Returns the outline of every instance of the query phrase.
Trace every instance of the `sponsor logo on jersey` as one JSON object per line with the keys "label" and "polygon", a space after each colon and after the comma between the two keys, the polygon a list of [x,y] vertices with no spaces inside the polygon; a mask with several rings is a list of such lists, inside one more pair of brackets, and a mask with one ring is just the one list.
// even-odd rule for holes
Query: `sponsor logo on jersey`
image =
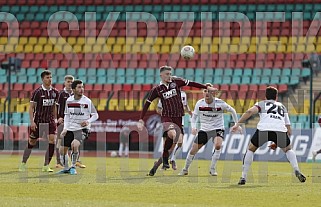
{"label": "sponsor logo on jersey", "polygon": [[70,115],[83,116],[85,114],[82,112],[70,112]]}
{"label": "sponsor logo on jersey", "polygon": [[55,99],[43,99],[43,106],[50,106],[54,105],[54,103]]}
{"label": "sponsor logo on jersey", "polygon": [[164,99],[167,99],[177,95],[177,93],[176,89],[171,89],[171,90],[164,93],[162,93]]}

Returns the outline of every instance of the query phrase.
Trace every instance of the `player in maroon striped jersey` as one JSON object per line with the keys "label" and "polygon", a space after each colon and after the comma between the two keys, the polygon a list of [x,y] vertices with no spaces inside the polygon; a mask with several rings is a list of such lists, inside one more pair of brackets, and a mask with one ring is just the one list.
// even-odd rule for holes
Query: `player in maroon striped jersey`
{"label": "player in maroon striped jersey", "polygon": [[212,87],[180,78],[172,76],[172,67],[168,66],[161,66],[160,69],[160,76],[161,80],[160,84],[151,89],[149,96],[144,105],[142,113],[139,121],[142,126],[143,122],[144,124],[143,119],[152,101],[157,98],[160,98],[163,107],[161,116],[161,120],[163,124],[164,130],[163,136],[165,139],[162,157],[156,162],[151,170],[150,169],[149,175],[152,176],[156,173],[157,168],[163,163],[163,168],[167,169],[170,167],[168,162],[169,154],[169,150],[173,148],[174,144],[183,142],[183,137],[182,118],[184,115],[184,108],[181,99],[181,87],[186,86],[190,86],[202,89],[207,89],[211,91],[215,91],[218,90]]}
{"label": "player in maroon striped jersey", "polygon": [[[64,78],[64,89],[59,92],[58,100],[57,105],[58,110],[57,118],[57,122],[58,136],[60,135],[63,129],[64,115],[65,105],[67,98],[69,98],[73,93],[71,87],[72,82],[74,81],[74,77],[71,75],[66,75]],[[56,162],[57,160],[56,168],[63,168],[62,164],[60,160],[60,154],[59,150],[60,142],[59,144],[60,139],[58,138],[57,137],[56,148]]]}
{"label": "player in maroon striped jersey", "polygon": [[28,141],[28,145],[24,151],[23,158],[22,162],[19,168],[19,171],[26,171],[26,163],[31,153],[32,149],[36,144],[37,140],[41,137],[45,137],[49,139],[49,145],[45,156],[45,160],[44,165],[42,169],[43,172],[53,172],[53,170],[49,168],[49,164],[51,160],[54,153],[55,148],[56,130],[56,114],[57,116],[56,104],[58,97],[58,91],[52,87],[52,76],[50,70],[44,70],[41,74],[43,84],[33,92],[30,102],[30,106],[29,110],[30,120],[31,125],[30,128],[30,135]]}

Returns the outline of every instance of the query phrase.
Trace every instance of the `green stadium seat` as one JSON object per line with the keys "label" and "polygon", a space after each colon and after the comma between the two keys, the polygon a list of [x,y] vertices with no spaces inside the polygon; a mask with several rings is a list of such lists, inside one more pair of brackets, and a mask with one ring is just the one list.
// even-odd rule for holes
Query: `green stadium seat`
{"label": "green stadium seat", "polygon": [[77,71],[77,75],[80,76],[85,76],[87,73],[87,69],[85,68],[79,68]]}
{"label": "green stadium seat", "polygon": [[262,76],[261,79],[261,84],[270,84],[270,76]]}
{"label": "green stadium seat", "polygon": [[270,82],[270,84],[279,84],[280,82],[280,76],[272,76]]}
{"label": "green stadium seat", "polygon": [[[17,81],[19,83],[29,83],[27,82],[28,80],[28,79],[26,75],[20,75]],[[5,75],[4,77],[6,77]]]}
{"label": "green stadium seat", "polygon": [[224,71],[224,75],[227,76],[232,76],[233,74],[233,70],[229,68],[225,68]]}
{"label": "green stadium seat", "polygon": [[265,76],[271,76],[272,74],[272,73],[271,69],[267,68],[265,68],[261,71],[263,71],[262,75]]}
{"label": "green stadium seat", "polygon": [[252,76],[252,69],[246,68],[245,68],[243,72],[244,72],[243,75],[246,76]]}
{"label": "green stadium seat", "polygon": [[299,82],[299,76],[291,76],[290,80],[289,85],[295,85],[299,84],[300,80]]}
{"label": "green stadium seat", "polygon": [[5,76],[6,74],[6,70],[2,69],[0,69],[0,76]]}
{"label": "green stadium seat", "polygon": [[282,71],[282,76],[290,76],[291,74],[291,69],[289,68],[283,68]]}
{"label": "green stadium seat", "polygon": [[291,71],[291,76],[301,76],[301,69],[297,68],[293,68]]}
{"label": "green stadium seat", "polygon": [[138,84],[144,84],[145,82],[145,77],[143,76],[136,76],[136,80],[135,83]]}
{"label": "green stadium seat", "polygon": [[212,77],[205,77],[205,81],[206,83],[221,84],[223,83],[223,76],[214,76],[214,78]]}
{"label": "green stadium seat", "polygon": [[241,83],[242,84],[250,84],[251,82],[251,77],[249,76],[242,76]]}
{"label": "green stadium seat", "polygon": [[194,80],[195,79],[194,70],[195,69],[188,68],[186,69],[185,70],[185,78],[189,80]]}
{"label": "green stadium seat", "polygon": [[144,69],[139,68],[135,69],[135,76],[144,76],[145,74],[145,69]]}
{"label": "green stadium seat", "polygon": [[154,77],[155,75],[155,69],[149,68],[148,67],[145,71],[145,75],[149,77],[151,76]]}
{"label": "green stadium seat", "polygon": [[210,76],[212,77],[214,74],[214,70],[210,68],[206,68],[205,70],[204,68],[204,73],[205,77]]}
{"label": "green stadium seat", "polygon": [[232,76],[232,84],[241,84],[241,76],[234,76],[236,75]]}
{"label": "green stadium seat", "polygon": [[220,83],[225,84],[231,84],[232,79],[231,76],[226,76],[226,75],[222,77],[222,82]]}
{"label": "green stadium seat", "polygon": [[261,76],[253,76],[251,82],[251,84],[257,84],[257,85],[261,84]]}
{"label": "green stadium seat", "polygon": [[98,68],[97,71],[97,77],[104,76],[106,76],[106,69],[100,68]]}
{"label": "green stadium seat", "polygon": [[121,76],[125,76],[125,69],[123,68],[120,68],[116,69],[116,76],[117,78]]}
{"label": "green stadium seat", "polygon": [[106,76],[97,76],[97,84],[105,84],[107,81]]}
{"label": "green stadium seat", "polygon": [[280,84],[287,84],[287,86],[290,82],[290,80],[289,76],[280,76],[283,78],[280,78]]}
{"label": "green stadium seat", "polygon": [[233,75],[236,76],[242,76],[243,74],[243,70],[241,69],[234,69],[233,71]]}
{"label": "green stadium seat", "polygon": [[272,76],[281,76],[281,69],[275,68],[276,69],[272,69]]}
{"label": "green stadium seat", "polygon": [[56,75],[59,76],[65,76],[66,74],[66,69],[62,68],[58,68],[56,71]]}
{"label": "green stadium seat", "polygon": [[87,75],[87,82],[86,80],[85,84],[97,84],[97,81],[96,76],[91,76]]}
{"label": "green stadium seat", "polygon": [[70,75],[75,76],[76,74],[76,69],[74,68],[68,68],[67,70],[67,74]]}
{"label": "green stadium seat", "polygon": [[87,75],[90,76],[97,76],[96,71],[96,69],[92,68],[88,69],[87,70]]}
{"label": "green stadium seat", "polygon": [[223,69],[219,68],[215,68],[217,69],[214,69],[215,76],[223,76]]}
{"label": "green stadium seat", "polygon": [[310,75],[310,69],[306,68],[302,69],[302,71],[301,76],[304,77],[309,77]]}
{"label": "green stadium seat", "polygon": [[[37,76],[27,76],[27,83],[38,83],[37,78]],[[1,77],[0,76],[0,78],[1,78]]]}
{"label": "green stadium seat", "polygon": [[184,69],[180,68],[178,68],[174,70],[174,76],[183,77],[184,77]]}
{"label": "green stadium seat", "polygon": [[262,74],[262,70],[260,69],[254,69],[253,72],[253,76],[261,76]]}

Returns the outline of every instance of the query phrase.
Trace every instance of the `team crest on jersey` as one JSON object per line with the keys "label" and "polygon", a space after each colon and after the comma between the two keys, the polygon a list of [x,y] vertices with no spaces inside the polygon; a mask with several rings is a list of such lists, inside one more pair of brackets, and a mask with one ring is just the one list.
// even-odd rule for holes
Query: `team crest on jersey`
{"label": "team crest on jersey", "polygon": [[53,98],[56,98],[56,93],[54,93],[52,94]]}
{"label": "team crest on jersey", "polygon": [[170,88],[176,88],[176,83],[172,82],[171,84],[170,82]]}

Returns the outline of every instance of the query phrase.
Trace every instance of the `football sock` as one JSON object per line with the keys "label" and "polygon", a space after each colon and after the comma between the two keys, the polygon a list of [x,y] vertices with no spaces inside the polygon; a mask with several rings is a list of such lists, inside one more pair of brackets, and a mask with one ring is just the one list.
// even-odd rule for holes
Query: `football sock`
{"label": "football sock", "polygon": [[185,165],[184,169],[187,170],[188,170],[195,156],[196,155],[192,155],[189,153],[186,159]]}
{"label": "football sock", "polygon": [[173,139],[167,138],[166,138],[163,151],[163,163],[165,160],[165,164],[169,163],[168,162],[169,155],[169,151],[173,144]]}
{"label": "football sock", "polygon": [[56,160],[57,164],[62,164],[61,159],[60,161],[61,156],[60,155],[59,148],[56,148],[55,152],[56,154]]}
{"label": "football sock", "polygon": [[321,149],[317,151],[317,154],[320,154],[321,153]]}
{"label": "football sock", "polygon": [[122,156],[123,147],[123,143],[120,143],[119,148],[119,150],[118,155],[121,156]]}
{"label": "football sock", "polygon": [[252,151],[248,150],[247,151],[243,158],[243,165],[242,174],[242,178],[246,178],[245,179],[247,178],[247,174],[253,161],[254,153]]}
{"label": "football sock", "polygon": [[69,157],[67,153],[66,155],[60,155],[60,159],[62,163],[63,167],[64,165],[64,170],[68,170],[69,169],[69,165],[68,161]]}
{"label": "football sock", "polygon": [[289,150],[286,152],[286,156],[288,160],[293,168],[295,170],[299,171],[299,169],[297,159],[295,154],[293,150]]}
{"label": "football sock", "polygon": [[181,152],[182,151],[182,147],[177,145],[176,145],[173,151],[173,153],[171,157],[172,162],[173,161],[176,161],[177,157]]}
{"label": "football sock", "polygon": [[75,167],[77,161],[78,155],[80,153],[76,152],[72,152],[71,155],[72,167]]}
{"label": "football sock", "polygon": [[211,166],[211,167],[209,168],[214,169],[216,168],[216,164],[219,159],[221,151],[222,150],[214,150],[212,157]]}
{"label": "football sock", "polygon": [[126,145],[125,148],[125,156],[128,156],[129,154],[129,145]]}
{"label": "football sock", "polygon": [[53,156],[55,149],[55,144],[49,143],[49,145],[45,156],[45,160],[44,164],[45,166],[49,165],[50,162]]}
{"label": "football sock", "polygon": [[29,141],[28,144],[25,150],[24,150],[22,162],[25,163],[26,163],[28,159],[30,156],[32,149],[34,146],[32,145],[30,145]]}

